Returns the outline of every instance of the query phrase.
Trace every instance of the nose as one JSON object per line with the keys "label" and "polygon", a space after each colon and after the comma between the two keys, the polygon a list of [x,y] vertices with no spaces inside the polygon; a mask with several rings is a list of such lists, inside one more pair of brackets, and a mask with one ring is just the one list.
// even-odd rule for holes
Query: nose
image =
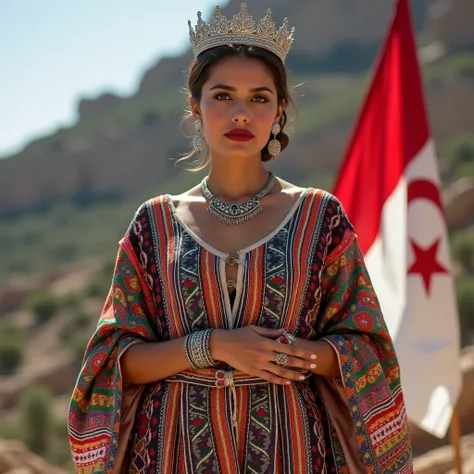
{"label": "nose", "polygon": [[240,103],[235,105],[232,121],[237,124],[240,123],[248,123],[249,121],[249,117],[248,113],[244,104]]}

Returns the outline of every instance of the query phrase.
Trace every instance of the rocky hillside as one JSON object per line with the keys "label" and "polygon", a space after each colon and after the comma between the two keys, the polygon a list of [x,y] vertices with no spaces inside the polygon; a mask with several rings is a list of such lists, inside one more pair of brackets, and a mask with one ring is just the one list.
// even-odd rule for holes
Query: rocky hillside
{"label": "rocky hillside", "polygon": [[66,474],[66,472],[56,467],[54,467],[48,464],[41,458],[31,453],[23,443],[15,441],[0,440],[0,474]]}
{"label": "rocky hillside", "polygon": [[[87,203],[124,199],[135,196],[144,189],[151,190],[174,175],[174,165],[170,159],[187,150],[188,144],[180,135],[179,124],[186,97],[179,90],[184,84],[184,73],[190,61],[190,53],[181,57],[163,59],[144,74],[136,94],[130,97],[119,97],[108,93],[94,100],[81,100],[78,106],[79,123],[33,142],[22,152],[0,162],[0,217],[49,208],[59,200]],[[379,47],[391,15],[393,3],[374,0],[301,0],[296,3],[290,0],[273,0],[268,3],[273,8],[275,21],[279,23],[284,15],[289,15],[298,32],[289,62],[294,84],[303,83],[296,94],[303,106],[291,149],[292,159],[291,167],[283,161],[278,169],[292,179],[302,178],[310,168],[312,173],[334,173],[363,91],[364,75],[361,80],[358,75],[369,68]],[[441,137],[473,129],[474,120],[468,82],[464,81],[456,85],[457,96],[451,105],[456,108],[455,121],[446,111],[446,102],[452,98],[453,86],[442,82],[430,85],[430,104],[435,132]],[[426,25],[430,16],[428,9],[436,0],[417,0],[412,7],[418,31],[426,36]],[[446,13],[433,22],[433,35],[438,31],[444,42],[451,39],[442,26]],[[237,11],[239,0],[232,0],[224,11],[229,16]],[[264,5],[257,3],[251,6],[256,18],[264,15]],[[327,102],[335,99],[340,112],[336,117]],[[465,104],[462,108],[456,107],[456,103]],[[474,41],[472,32],[466,34]]]}

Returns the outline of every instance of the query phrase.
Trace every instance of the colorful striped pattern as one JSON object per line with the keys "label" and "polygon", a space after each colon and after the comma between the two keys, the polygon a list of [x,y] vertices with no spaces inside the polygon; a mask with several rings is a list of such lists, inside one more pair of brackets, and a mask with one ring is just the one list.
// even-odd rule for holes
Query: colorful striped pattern
{"label": "colorful striped pattern", "polygon": [[[233,370],[235,390],[215,387],[216,370],[188,371],[141,388],[139,408],[126,414],[135,424],[129,440],[120,432],[123,388],[117,357],[133,343],[179,338],[191,332],[209,327],[229,329],[251,324],[277,328],[285,327],[299,338],[325,338],[337,352],[357,443],[368,473],[388,473],[411,472],[411,454],[397,360],[359,251],[353,230],[337,200],[323,191],[308,189],[280,229],[241,255],[244,265],[241,293],[230,316],[225,284],[220,275],[223,255],[201,244],[176,217],[168,196],[161,196],[141,206],[120,246],[112,287],[96,332],[90,342],[69,409],[69,432],[75,466],[79,473],[118,473],[121,466],[130,474],[221,473],[312,473],[349,472],[349,464],[318,386],[319,376],[284,388]],[[235,428],[232,423],[234,400],[237,407]],[[129,456],[124,459],[121,454],[128,445]],[[218,369],[231,370],[222,363]]]}

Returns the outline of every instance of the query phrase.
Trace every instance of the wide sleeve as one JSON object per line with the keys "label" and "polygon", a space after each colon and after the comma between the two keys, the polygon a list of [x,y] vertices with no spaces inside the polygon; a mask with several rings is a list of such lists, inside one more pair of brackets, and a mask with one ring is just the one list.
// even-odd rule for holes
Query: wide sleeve
{"label": "wide sleeve", "polygon": [[345,403],[349,411],[356,443],[367,472],[378,473],[412,473],[411,444],[401,383],[400,369],[392,340],[385,322],[353,228],[339,202],[328,240],[327,252],[322,270],[320,307],[316,323],[316,330],[320,337],[331,345],[337,355],[341,375],[339,383],[346,398]]}
{"label": "wide sleeve", "polygon": [[[146,281],[144,268],[140,258],[140,216],[137,211],[136,219],[131,225],[126,235],[120,242],[111,286],[104,305],[95,331],[87,347],[80,372],[69,404],[67,420],[73,462],[78,474],[111,473],[122,462],[133,423],[134,413],[144,386],[124,385],[120,368],[120,356],[135,343],[160,341],[160,337],[155,318],[156,312],[152,293]],[[119,433],[121,444],[119,448]]]}

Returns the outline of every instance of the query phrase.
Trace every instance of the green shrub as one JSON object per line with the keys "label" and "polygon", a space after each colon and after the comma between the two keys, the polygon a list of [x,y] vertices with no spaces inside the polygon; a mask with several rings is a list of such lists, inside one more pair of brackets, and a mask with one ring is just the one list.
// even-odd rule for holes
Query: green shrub
{"label": "green shrub", "polygon": [[32,386],[23,392],[20,399],[20,414],[21,420],[20,424],[23,435],[23,439],[31,450],[37,454],[44,455],[49,448],[53,431],[53,416],[52,412],[53,402],[53,398],[51,393],[47,388],[40,386]]}
{"label": "green shrub", "polygon": [[51,294],[47,292],[36,292],[30,296],[27,300],[27,307],[34,313],[37,324],[42,324],[50,320],[57,312],[59,307],[58,300]]}
{"label": "green shrub", "polygon": [[68,469],[70,472],[74,472],[72,469],[72,464],[70,447],[68,438],[66,418],[54,420],[52,438],[53,442],[51,443],[47,453],[46,453],[45,457],[48,462],[53,465]]}
{"label": "green shrub", "polygon": [[2,323],[0,326],[0,375],[10,375],[16,372],[23,360],[25,349],[25,335],[23,329],[11,323]]}
{"label": "green shrub", "polygon": [[17,254],[13,254],[14,256],[10,261],[6,260],[6,272],[9,274],[25,274],[32,273],[34,268],[31,261],[26,258],[22,256],[18,256]]}
{"label": "green shrub", "polygon": [[56,245],[48,251],[48,258],[52,263],[61,265],[72,262],[77,260],[78,251],[78,247],[77,243],[71,242],[63,242]]}
{"label": "green shrub", "polygon": [[452,243],[452,250],[453,256],[456,261],[460,263],[466,272],[474,272],[474,230],[466,230],[457,233],[453,236]]}
{"label": "green shrub", "polygon": [[68,309],[77,310],[82,307],[83,299],[80,293],[75,292],[71,292],[61,296],[59,299],[58,304],[61,308]]}
{"label": "green shrub", "polygon": [[460,141],[454,149],[453,155],[454,167],[455,165],[454,176],[456,178],[460,178],[466,176],[474,176],[474,140],[472,136],[464,141]]}
{"label": "green shrub", "polygon": [[81,332],[83,333],[78,332],[73,335],[70,342],[70,346],[72,350],[74,355],[78,360],[82,361],[84,356],[87,345],[89,342],[91,334],[85,332]]}
{"label": "green shrub", "polygon": [[28,231],[24,234],[22,238],[25,245],[30,246],[36,245],[40,243],[42,239],[43,235],[38,231],[32,230],[33,231]]}
{"label": "green shrub", "polygon": [[0,375],[10,375],[15,373],[21,364],[23,360],[24,350],[24,343],[16,339],[2,339],[0,342]]}
{"label": "green shrub", "polygon": [[22,440],[22,432],[20,428],[16,422],[2,420],[2,422],[0,425],[0,439],[17,440]]}
{"label": "green shrub", "polygon": [[115,268],[116,262],[115,258],[111,259],[108,259],[103,262],[100,272],[103,277],[110,280],[112,278]]}
{"label": "green shrub", "polygon": [[474,336],[474,277],[470,276],[468,277],[461,277],[456,280],[456,290],[458,307],[463,345],[471,343]]}
{"label": "green shrub", "polygon": [[60,333],[60,339],[64,344],[69,345],[77,333],[78,334],[87,333],[88,329],[91,324],[91,316],[85,312],[82,308],[80,308],[71,314],[69,319],[63,327]]}
{"label": "green shrub", "polygon": [[441,142],[439,146],[440,162],[440,168],[442,176],[444,182],[448,183],[465,176],[474,176],[474,134],[459,134],[452,137],[445,141]]}
{"label": "green shrub", "polygon": [[97,297],[100,295],[101,291],[101,287],[98,281],[96,280],[90,280],[86,285],[84,293],[85,293],[85,296],[90,297]]}
{"label": "green shrub", "polygon": [[472,163],[474,160],[474,143],[472,139],[466,139],[461,140],[454,146],[453,153],[453,157],[457,165],[465,163]]}
{"label": "green shrub", "polygon": [[112,276],[110,275],[107,277],[103,277],[92,279],[88,282],[85,288],[85,296],[90,297],[97,298],[101,298],[105,299],[110,288]]}

